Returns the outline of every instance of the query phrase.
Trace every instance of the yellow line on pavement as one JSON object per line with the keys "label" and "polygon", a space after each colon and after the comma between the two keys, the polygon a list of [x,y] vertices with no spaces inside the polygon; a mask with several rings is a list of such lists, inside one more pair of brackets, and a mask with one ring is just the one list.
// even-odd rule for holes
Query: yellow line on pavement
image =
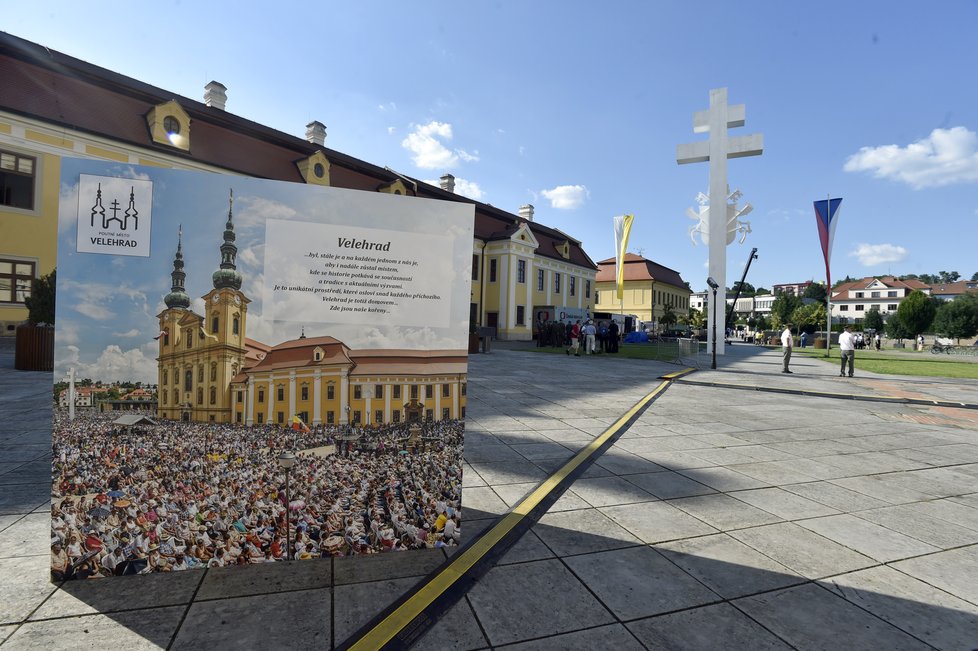
{"label": "yellow line on pavement", "polygon": [[416,618],[488,553],[574,471],[622,428],[638,413],[669,386],[668,379],[643,398],[556,472],[544,481],[472,545],[459,554],[426,584],[420,588],[400,606],[351,646],[351,650],[371,650],[380,649]]}

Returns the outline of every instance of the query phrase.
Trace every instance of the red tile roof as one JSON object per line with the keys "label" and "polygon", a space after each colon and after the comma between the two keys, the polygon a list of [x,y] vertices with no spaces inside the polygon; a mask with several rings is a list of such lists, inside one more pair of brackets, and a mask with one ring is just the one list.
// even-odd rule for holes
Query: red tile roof
{"label": "red tile roof", "polygon": [[[665,283],[681,289],[687,288],[685,283],[678,272],[674,270],[632,253],[626,253],[624,257],[624,277],[625,281],[634,280],[644,281],[651,280]],[[596,278],[597,282],[616,281],[616,259],[612,257],[598,262],[598,272]]]}

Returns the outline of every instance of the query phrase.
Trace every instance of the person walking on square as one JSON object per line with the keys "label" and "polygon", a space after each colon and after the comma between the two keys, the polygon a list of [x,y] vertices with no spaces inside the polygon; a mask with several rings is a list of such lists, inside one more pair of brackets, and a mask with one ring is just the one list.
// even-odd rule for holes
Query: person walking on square
{"label": "person walking on square", "polygon": [[579,344],[581,333],[580,319],[572,326],[570,326],[570,343],[565,352],[569,356],[572,349],[575,356],[580,356],[579,351]]}
{"label": "person walking on square", "polygon": [[619,326],[613,319],[609,325],[608,337],[610,346],[610,352],[615,353],[619,353]]}
{"label": "person walking on square", "polygon": [[589,319],[583,329],[585,353],[587,355],[593,355],[595,352],[595,337],[596,329],[592,321]]}
{"label": "person walking on square", "polygon": [[848,361],[848,377],[853,377],[854,371],[854,361],[855,339],[850,326],[847,325],[839,338],[839,345],[841,353],[841,358],[840,377],[846,376],[846,367]]}
{"label": "person walking on square", "polygon": [[880,352],[881,346],[881,338],[879,334],[880,333],[876,333],[874,339],[875,349]]}
{"label": "person walking on square", "polygon": [[793,337],[791,331],[791,323],[786,323],[783,331],[781,334],[781,341],[783,349],[783,366],[782,373],[793,373],[789,369],[789,364],[791,356],[793,344]]}

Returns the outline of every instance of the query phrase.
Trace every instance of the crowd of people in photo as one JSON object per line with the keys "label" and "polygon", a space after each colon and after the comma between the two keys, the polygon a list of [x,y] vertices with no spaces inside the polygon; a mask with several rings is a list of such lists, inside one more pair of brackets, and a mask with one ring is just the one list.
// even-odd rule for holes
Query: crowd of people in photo
{"label": "crowd of people in photo", "polygon": [[[83,413],[71,421],[60,412],[55,419],[53,442],[52,575],[56,580],[166,571],[333,556],[367,554],[456,545],[460,538],[463,422],[456,420],[398,423],[368,427],[320,425],[300,430],[279,427],[163,421],[159,424],[124,427],[113,424],[111,414]],[[297,459],[287,474],[277,461],[284,451],[293,451]]]}

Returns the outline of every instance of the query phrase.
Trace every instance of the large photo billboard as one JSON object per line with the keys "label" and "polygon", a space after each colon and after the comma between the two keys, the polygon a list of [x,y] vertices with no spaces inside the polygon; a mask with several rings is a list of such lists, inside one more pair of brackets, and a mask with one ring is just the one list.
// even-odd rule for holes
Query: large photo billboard
{"label": "large photo billboard", "polygon": [[87,160],[63,159],[61,176],[55,368],[59,392],[53,427],[52,576],[59,580],[378,553],[458,544],[461,521],[462,449],[465,409],[473,215],[472,204]]}

